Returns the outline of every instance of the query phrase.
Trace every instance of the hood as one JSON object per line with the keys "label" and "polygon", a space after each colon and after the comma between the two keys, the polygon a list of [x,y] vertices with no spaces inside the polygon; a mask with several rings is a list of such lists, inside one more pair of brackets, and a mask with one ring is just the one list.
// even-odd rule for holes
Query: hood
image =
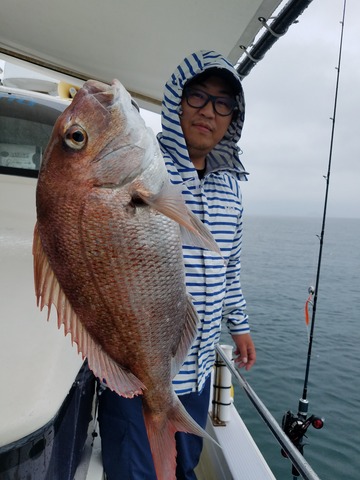
{"label": "hood", "polygon": [[237,144],[240,138],[244,120],[245,108],[244,97],[240,79],[230,62],[223,56],[213,51],[202,50],[186,57],[174,72],[166,83],[162,105],[162,132],[157,135],[164,156],[169,154],[176,165],[184,180],[195,175],[195,170],[188,154],[180,123],[179,110],[183,89],[186,83],[200,73],[213,68],[225,69],[232,74],[239,87],[239,92],[236,98],[239,110],[235,120],[230,125],[224,137],[207,157],[207,167],[208,171],[226,170],[231,172],[240,180],[246,180],[246,172],[239,158],[241,151]]}

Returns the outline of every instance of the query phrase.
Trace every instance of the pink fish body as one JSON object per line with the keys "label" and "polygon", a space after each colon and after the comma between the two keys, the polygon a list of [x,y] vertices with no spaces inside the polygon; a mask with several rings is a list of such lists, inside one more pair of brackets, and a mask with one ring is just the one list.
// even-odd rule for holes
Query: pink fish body
{"label": "pink fish body", "polygon": [[96,376],[105,381],[108,387],[125,397],[143,394],[144,417],[158,480],[175,480],[176,450],[174,437],[175,431],[185,431],[201,435],[206,434],[184,410],[172,388],[172,379],[179,369],[196,334],[197,328],[197,315],[185,288],[180,225],[198,245],[217,250],[216,245],[208,231],[186,207],[178,190],[169,183],[167,172],[154,135],[145,125],[125,88],[116,79],[111,86],[89,80],[75,97],[72,103],[58,119],[46,151],[39,176],[36,196],[37,218],[33,244],[35,288],[40,308],[54,304],[57,310],[59,327],[64,324],[65,334],[69,333]]}

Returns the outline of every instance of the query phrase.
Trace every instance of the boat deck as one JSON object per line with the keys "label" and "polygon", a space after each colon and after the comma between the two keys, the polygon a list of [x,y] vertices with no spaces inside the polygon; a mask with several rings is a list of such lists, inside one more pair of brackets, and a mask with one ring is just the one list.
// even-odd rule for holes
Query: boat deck
{"label": "boat deck", "polygon": [[[276,480],[265,460],[255,443],[241,418],[233,405],[231,405],[230,420],[225,426],[213,426],[211,419],[208,420],[207,431],[223,448],[208,440],[204,440],[204,447],[200,462],[196,471],[199,480]],[[90,433],[84,452],[82,461],[73,480],[104,480],[101,457],[101,444],[99,435],[96,436],[92,445],[92,437]]]}
{"label": "boat deck", "polygon": [[230,405],[230,421],[224,426],[214,426],[210,418],[207,425],[207,432],[223,447],[220,448],[210,441],[205,439],[203,453],[199,464],[197,468],[197,473],[199,480],[235,480],[239,479],[244,480],[276,480],[274,476],[240,416],[236,410],[235,405]]}

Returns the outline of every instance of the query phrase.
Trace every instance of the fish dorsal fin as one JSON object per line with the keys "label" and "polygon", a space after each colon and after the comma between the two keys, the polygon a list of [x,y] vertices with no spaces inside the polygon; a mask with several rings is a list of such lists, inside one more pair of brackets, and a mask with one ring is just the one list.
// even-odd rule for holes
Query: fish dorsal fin
{"label": "fish dorsal fin", "polygon": [[192,213],[186,205],[183,198],[180,186],[171,184],[170,181],[166,181],[162,189],[156,194],[152,195],[146,194],[142,191],[136,191],[143,201],[156,210],[178,223],[181,228],[183,243],[193,245],[210,250],[222,255],[220,250],[216,242],[208,228]]}
{"label": "fish dorsal fin", "polygon": [[89,367],[93,372],[101,381],[105,381],[107,386],[118,394],[129,398],[142,393],[145,387],[141,381],[128,370],[122,367],[109,357],[105,351],[96,343],[83,325],[74,311],[60,285],[52,269],[42,246],[40,236],[36,224],[34,234],[33,250],[34,262],[34,273],[35,289],[37,300],[37,304],[42,311],[45,306],[49,307],[47,318],[49,321],[52,303],[57,311],[58,329],[63,323],[65,336],[70,333],[72,343],[77,343],[77,347],[79,354],[81,352],[83,358],[87,357],[88,361]]}
{"label": "fish dorsal fin", "polygon": [[176,352],[172,360],[172,378],[178,373],[181,367],[192,344],[196,337],[198,329],[199,319],[190,295],[187,295],[187,303],[186,320],[180,341]]}

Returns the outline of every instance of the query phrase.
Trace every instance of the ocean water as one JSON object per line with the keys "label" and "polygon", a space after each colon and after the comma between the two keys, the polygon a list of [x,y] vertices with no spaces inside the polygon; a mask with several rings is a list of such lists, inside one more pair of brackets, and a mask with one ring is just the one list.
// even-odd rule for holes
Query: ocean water
{"label": "ocean water", "polygon": [[[308,330],[305,323],[304,307],[308,294],[308,286],[315,285],[321,230],[321,219],[305,218],[245,217],[245,224],[242,263],[242,283],[252,330],[252,334],[257,350],[257,362],[251,371],[244,374],[251,385],[272,414],[280,424],[284,413],[288,410],[297,413],[299,399],[302,395],[308,347]],[[324,428],[316,431],[311,425],[308,430],[304,453],[307,460],[322,480],[355,480],[360,478],[360,225],[360,219],[337,219],[329,218],[326,222],[308,389],[309,413],[325,418]],[[235,386],[235,403],[278,480],[292,479],[290,462],[281,456],[278,444],[261,419],[243,391]]]}

